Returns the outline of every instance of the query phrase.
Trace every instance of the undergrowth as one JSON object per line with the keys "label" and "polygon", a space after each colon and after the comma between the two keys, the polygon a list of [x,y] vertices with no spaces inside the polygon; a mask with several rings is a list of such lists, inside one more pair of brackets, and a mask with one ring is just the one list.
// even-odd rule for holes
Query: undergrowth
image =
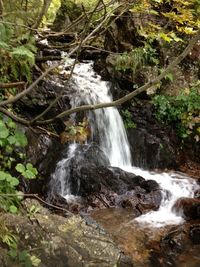
{"label": "undergrowth", "polygon": [[200,140],[200,82],[196,83],[198,84],[192,86],[190,89],[186,89],[181,92],[178,96],[174,96],[156,95],[153,100],[153,103],[155,107],[155,115],[157,119],[173,126],[175,129],[179,137],[183,139],[190,138],[188,137],[194,138],[198,143]]}

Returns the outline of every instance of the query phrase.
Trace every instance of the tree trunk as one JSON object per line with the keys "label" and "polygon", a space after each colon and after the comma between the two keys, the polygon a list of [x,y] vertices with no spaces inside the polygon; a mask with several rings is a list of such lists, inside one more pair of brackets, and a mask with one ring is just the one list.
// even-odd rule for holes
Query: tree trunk
{"label": "tree trunk", "polygon": [[43,0],[43,5],[40,13],[34,25],[33,26],[34,29],[38,29],[39,26],[42,21],[43,17],[47,14],[48,9],[52,1],[53,0]]}

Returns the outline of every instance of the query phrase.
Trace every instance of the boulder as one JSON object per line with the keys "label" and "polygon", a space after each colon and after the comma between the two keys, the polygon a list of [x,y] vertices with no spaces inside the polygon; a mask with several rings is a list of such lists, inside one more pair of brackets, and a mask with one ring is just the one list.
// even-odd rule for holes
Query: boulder
{"label": "boulder", "polygon": [[183,215],[186,220],[196,220],[200,219],[200,199],[186,198],[179,198],[174,205],[173,210],[177,213],[181,215]]}
{"label": "boulder", "polygon": [[[50,213],[47,209],[43,208],[37,201],[27,201],[23,202],[25,206],[30,209],[32,205],[37,206],[38,210],[37,212],[28,216],[8,214],[9,213],[1,215],[1,220],[3,220],[9,230],[14,235],[18,237],[18,246],[17,253],[27,250],[32,258],[33,257],[39,261],[39,266],[46,267],[54,266],[65,267],[77,267],[81,266],[88,267],[109,267],[114,266],[129,267],[133,266],[131,260],[127,257],[122,252],[111,239],[105,231],[94,222],[87,223],[84,219],[79,216],[74,216],[66,218]],[[0,266],[13,267],[13,266],[20,267],[23,265],[23,259],[12,258],[8,256],[8,251],[6,246],[0,248]]]}
{"label": "boulder", "polygon": [[[72,211],[87,210],[91,208],[114,207],[133,208],[131,209],[138,212],[134,214],[143,213],[151,209],[158,209],[162,199],[162,197],[159,185],[153,180],[146,180],[140,176],[137,176],[132,173],[127,172],[119,168],[109,166],[109,161],[102,150],[97,145],[91,144],[93,145],[78,145],[71,158],[68,155],[68,149],[66,148],[61,154],[61,161],[58,162],[56,169],[52,177],[49,187],[49,199],[54,201],[55,197],[58,201],[57,195],[61,195],[63,196],[71,194],[76,196],[76,206],[73,202],[68,208]],[[79,200],[81,196],[82,201]]]}
{"label": "boulder", "polygon": [[190,227],[190,231],[189,233],[190,239],[194,245],[200,245],[200,224],[195,224],[197,225],[193,225]]}
{"label": "boulder", "polygon": [[158,240],[158,244],[151,249],[150,258],[149,257],[150,262],[149,267],[167,267],[171,266],[176,267],[195,267],[199,266],[200,236],[200,227],[199,223],[188,223],[180,225],[168,227],[168,228],[164,235]]}

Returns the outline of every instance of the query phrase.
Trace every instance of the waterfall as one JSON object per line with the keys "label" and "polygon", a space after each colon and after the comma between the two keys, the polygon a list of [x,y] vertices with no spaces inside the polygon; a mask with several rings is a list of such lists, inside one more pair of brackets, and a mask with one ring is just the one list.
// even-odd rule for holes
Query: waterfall
{"label": "waterfall", "polygon": [[[165,224],[176,224],[183,221],[182,217],[172,212],[172,207],[178,198],[183,197],[192,197],[194,189],[196,185],[193,179],[179,173],[163,173],[161,174],[150,172],[131,166],[131,155],[128,140],[121,116],[116,107],[110,107],[112,108],[100,109],[93,111],[89,111],[87,115],[91,126],[91,142],[97,138],[100,146],[109,159],[111,166],[119,167],[124,170],[140,175],[146,179],[152,179],[159,183],[160,186],[163,190],[163,199],[159,210],[150,212],[145,215],[139,217],[137,220],[144,223],[150,223],[156,226],[161,226]],[[74,70],[72,88],[68,94],[71,106],[76,107],[85,104],[92,104],[110,102],[112,101],[112,97],[110,93],[110,87],[108,82],[102,81],[100,76],[95,73],[91,62],[77,64]],[[61,194],[67,198],[70,196],[70,191],[68,183],[66,181],[66,176],[71,175],[61,166],[68,164],[71,158],[75,157],[76,145],[72,143],[69,147],[66,159],[62,159],[57,165],[53,178],[54,180],[58,179],[60,181],[61,189]],[[166,190],[171,193],[166,194]]]}
{"label": "waterfall", "polygon": [[[131,166],[131,155],[127,137],[123,122],[117,108],[112,108],[100,109],[89,112],[88,116],[90,123],[92,131],[92,139],[98,136],[99,140],[99,144],[101,148],[109,158],[110,165],[118,167]],[[83,104],[92,104],[101,103],[112,102],[112,97],[110,93],[110,88],[109,83],[101,80],[101,77],[94,72],[93,69],[92,63],[85,64],[81,63],[76,66],[74,72],[74,80],[76,88],[74,95],[70,95],[71,99],[70,103],[73,108],[79,106]]]}

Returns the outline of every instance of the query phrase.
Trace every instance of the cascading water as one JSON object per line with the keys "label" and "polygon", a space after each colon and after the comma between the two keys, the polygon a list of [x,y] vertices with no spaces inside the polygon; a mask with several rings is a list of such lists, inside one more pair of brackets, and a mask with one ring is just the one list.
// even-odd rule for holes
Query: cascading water
{"label": "cascading water", "polygon": [[[161,226],[165,224],[175,224],[179,223],[183,220],[181,216],[179,216],[172,212],[172,208],[177,199],[181,197],[192,197],[196,184],[194,180],[179,173],[164,173],[160,174],[146,171],[131,166],[131,157],[129,145],[122,119],[117,109],[112,107],[113,108],[100,109],[88,112],[88,116],[91,127],[92,135],[92,139],[98,138],[98,142],[101,148],[109,159],[111,166],[119,167],[124,170],[141,176],[145,178],[154,180],[160,184],[160,186],[163,190],[163,199],[159,210],[150,212],[138,218],[139,221],[153,224],[155,226]],[[73,89],[68,96],[69,96],[71,100],[70,103],[73,108],[84,104],[92,104],[110,102],[113,100],[109,90],[109,84],[101,79],[93,70],[92,63],[90,62],[76,65],[73,76]],[[59,180],[61,189],[60,194],[68,199],[70,195],[70,187],[66,178],[70,175],[66,170],[66,166],[75,155],[76,145],[72,143],[69,147],[67,158],[58,162],[53,178],[55,180]],[[65,166],[65,170],[63,170],[63,163]]]}
{"label": "cascading water", "polygon": [[[97,135],[99,139],[99,144],[101,148],[109,158],[110,164],[112,166],[122,167],[127,166],[131,166],[131,156],[128,142],[125,130],[121,116],[116,108],[107,108],[105,109],[99,109],[92,112],[89,112],[88,117],[90,122],[92,133],[92,139],[94,139]],[[85,64],[80,64],[76,65],[74,72],[74,80],[76,88],[75,93],[71,97],[70,103],[73,108],[79,106],[83,104],[91,104],[111,102],[112,101],[112,97],[109,90],[109,86],[108,82],[102,81],[100,77],[93,70],[92,63]]]}

